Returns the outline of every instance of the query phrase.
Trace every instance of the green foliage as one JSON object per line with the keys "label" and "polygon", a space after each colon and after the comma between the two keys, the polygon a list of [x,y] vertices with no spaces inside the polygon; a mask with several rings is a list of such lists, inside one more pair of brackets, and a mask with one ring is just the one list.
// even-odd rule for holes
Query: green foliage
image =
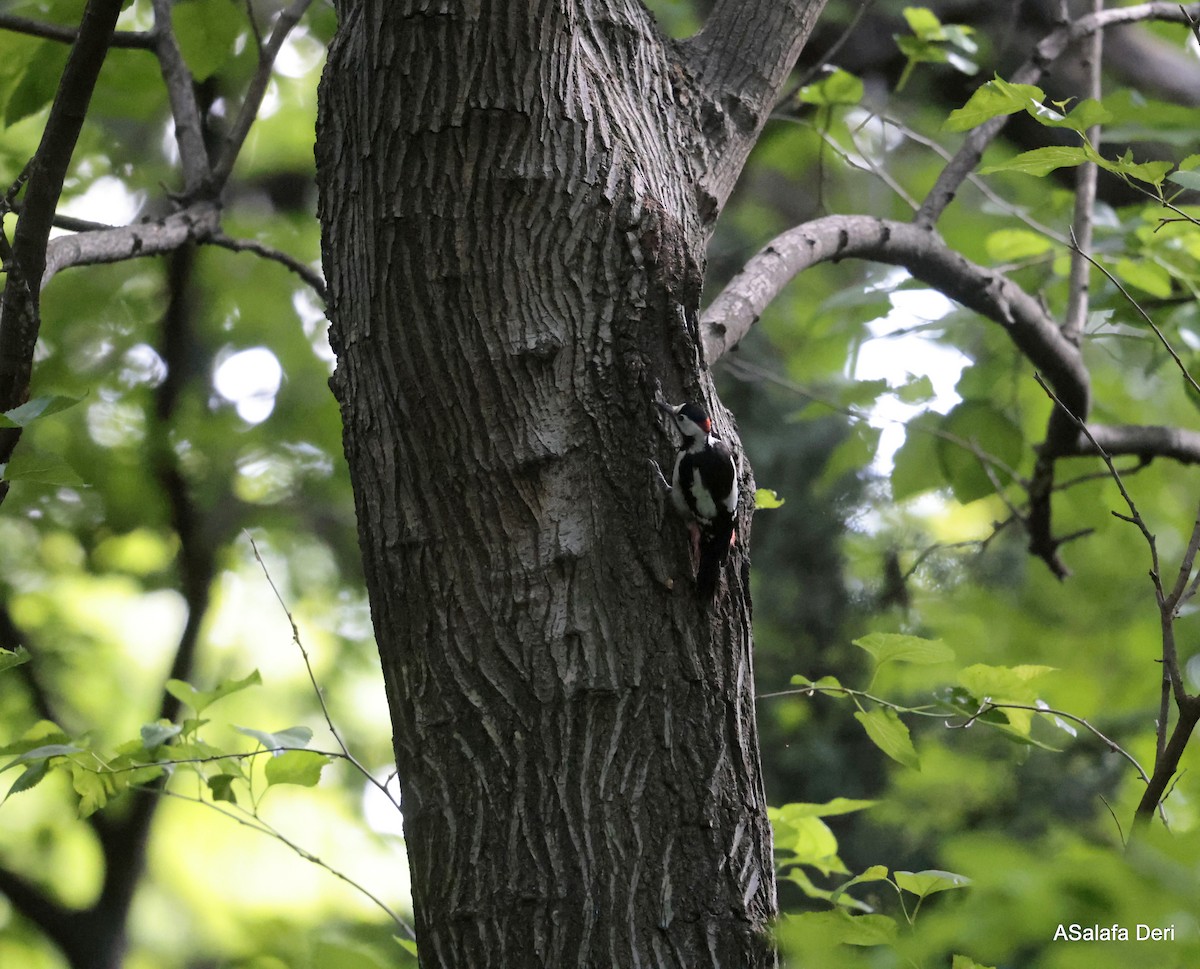
{"label": "green foliage", "polygon": [[978,71],[978,66],[972,58],[978,51],[978,46],[973,36],[973,28],[965,25],[944,25],[930,9],[921,7],[907,7],[902,11],[912,35],[898,35],[895,42],[908,60],[896,86],[898,91],[903,90],[913,70],[921,63],[948,63],[964,74],[973,75]]}

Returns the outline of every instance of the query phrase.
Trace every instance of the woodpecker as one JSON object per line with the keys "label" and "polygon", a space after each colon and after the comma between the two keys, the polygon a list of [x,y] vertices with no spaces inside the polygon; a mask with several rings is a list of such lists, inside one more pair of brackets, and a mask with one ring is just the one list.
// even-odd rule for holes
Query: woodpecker
{"label": "woodpecker", "polygon": [[735,517],[739,498],[736,466],[730,448],[713,434],[711,418],[700,406],[690,403],[672,405],[656,400],[657,406],[669,414],[682,435],[682,443],[677,454],[669,490],[675,507],[688,522],[692,540],[693,558],[697,560],[697,592],[703,600],[711,599],[715,593],[721,570],[730,548],[736,541]]}

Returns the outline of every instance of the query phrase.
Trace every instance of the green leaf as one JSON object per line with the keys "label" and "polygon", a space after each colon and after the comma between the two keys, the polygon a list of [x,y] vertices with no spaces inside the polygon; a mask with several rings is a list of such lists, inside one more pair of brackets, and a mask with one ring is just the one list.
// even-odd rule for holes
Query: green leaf
{"label": "green leaf", "polygon": [[147,751],[152,751],[181,733],[183,726],[163,721],[144,725],[140,729],[141,742]]}
{"label": "green leaf", "polygon": [[[1039,689],[1039,681],[1047,674],[1055,671],[1052,666],[1024,665],[1009,667],[976,664],[959,672],[958,677],[960,684],[979,700],[985,700],[995,703],[1012,703],[1028,705],[1036,705]],[[1044,745],[1032,741],[1029,736],[1035,710],[1006,709],[999,711],[1011,725],[1017,739]]]}
{"label": "green leaf", "polygon": [[1037,682],[1046,674],[1057,671],[1053,666],[1023,665],[1011,667],[976,664],[961,671],[958,676],[959,682],[974,695],[981,698],[1031,703],[1036,700],[1038,691]]}
{"label": "green leaf", "polygon": [[852,427],[844,439],[832,451],[815,484],[824,487],[835,486],[849,475],[858,475],[869,465],[877,452],[881,431],[863,423],[858,423]]}
{"label": "green leaf", "polygon": [[75,406],[83,398],[76,398],[59,395],[50,395],[32,399],[17,407],[0,414],[0,427],[25,427],[37,420],[60,412]]}
{"label": "green leaf", "polygon": [[1025,229],[1001,229],[989,234],[984,242],[988,255],[993,261],[1002,262],[1021,260],[1040,255],[1052,249],[1052,242],[1041,234]]}
{"label": "green leaf", "polygon": [[19,646],[12,650],[0,647],[0,672],[14,668],[30,661],[30,655],[25,647]]}
{"label": "green leaf", "polygon": [[1070,112],[1065,115],[1043,104],[1029,105],[1026,109],[1033,118],[1045,127],[1068,128],[1083,134],[1092,126],[1108,123],[1114,116],[1099,102],[1093,99],[1085,99],[1077,104]]}
{"label": "green leaf", "polygon": [[951,969],[996,969],[992,967],[985,966],[964,955],[954,954],[952,960],[952,965]]}
{"label": "green leaf", "polygon": [[1126,284],[1140,289],[1153,296],[1164,299],[1170,297],[1172,292],[1172,279],[1168,271],[1157,263],[1150,260],[1136,260],[1129,258],[1120,258],[1114,268],[1114,274]]}
{"label": "green leaf", "polygon": [[86,487],[87,483],[65,459],[56,455],[42,453],[23,447],[15,453],[13,457],[3,469],[3,478],[14,482],[21,481],[46,485],[52,487],[67,487],[71,488]]}
{"label": "green leaf", "polygon": [[1042,177],[1059,168],[1078,165],[1088,161],[1099,161],[1095,153],[1082,146],[1046,146],[1021,153],[1006,161],[984,167],[979,170],[980,174],[987,174],[1010,171]]}
{"label": "green leaf", "polygon": [[11,768],[20,764],[43,761],[47,761],[53,757],[66,756],[83,752],[83,748],[67,743],[54,743],[35,747],[25,752],[0,769],[0,773],[4,773]]}
{"label": "green leaf", "polygon": [[297,726],[274,732],[267,732],[245,727],[235,726],[236,731],[258,740],[263,747],[270,750],[281,748],[302,748],[307,746],[312,737],[312,730],[305,726]]}
{"label": "green leaf", "polygon": [[783,818],[816,817],[840,815],[866,809],[874,806],[879,802],[872,800],[859,800],[839,797],[823,803],[791,802],[769,810],[774,811],[776,816]]}
{"label": "green leaf", "polygon": [[9,789],[5,796],[5,800],[15,794],[32,788],[49,774],[49,760],[43,760],[27,766],[25,770]]}
{"label": "green leaf", "polygon": [[234,804],[237,803],[236,795],[232,788],[234,781],[240,779],[234,775],[221,773],[207,778],[206,783],[214,801],[222,801]]}
{"label": "green leaf", "polygon": [[897,661],[923,665],[929,665],[953,661],[955,657],[954,651],[939,640],[931,640],[911,635],[884,633],[873,633],[852,641],[855,645],[871,654],[879,666],[890,661]]}
{"label": "green leaf", "polygon": [[840,69],[835,69],[820,80],[802,88],[799,93],[799,99],[803,102],[821,106],[852,105],[858,104],[863,96],[863,83],[858,77]]}
{"label": "green leaf", "polygon": [[834,691],[832,695],[837,695],[843,688],[839,680],[835,676],[827,675],[815,681],[801,674],[791,676],[790,684],[804,687],[810,687],[817,690],[828,691]]}
{"label": "green leaf", "polygon": [[415,957],[418,955],[417,945],[415,941],[397,936],[393,936],[393,939],[406,951]]}
{"label": "green leaf", "polygon": [[776,491],[764,488],[758,488],[755,493],[755,510],[769,510],[779,508],[785,503],[785,499],[781,498]]}
{"label": "green leaf", "polygon": [[804,934],[828,938],[832,941],[855,946],[893,945],[898,936],[898,927],[894,919],[888,916],[873,914],[852,916],[843,909],[836,909],[831,911],[806,913],[794,918]]}
{"label": "green leaf", "polygon": [[1103,159],[1094,159],[1105,169],[1126,177],[1134,178],[1158,186],[1160,186],[1168,171],[1174,167],[1172,163],[1164,161],[1154,161],[1139,163],[1133,161],[1132,154],[1128,149],[1121,158],[1115,161],[1110,161]]}
{"label": "green leaf", "polygon": [[204,81],[218,71],[232,55],[234,44],[244,24],[237,7],[229,0],[187,0],[173,4],[171,11],[171,22],[181,51],[196,81]]}
{"label": "green leaf", "polygon": [[867,711],[856,711],[855,717],[865,729],[869,738],[888,756],[905,766],[920,770],[919,759],[911,740],[908,728],[891,708],[877,708]]}
{"label": "green leaf", "polygon": [[888,880],[888,868],[883,865],[874,865],[841,885],[831,894],[829,900],[838,905],[840,896],[853,886],[857,884]]}
{"label": "green leaf", "polygon": [[112,779],[94,771],[73,763],[71,772],[73,788],[79,796],[78,812],[80,817],[87,818],[105,806],[115,792]]}
{"label": "green leaf", "polygon": [[218,700],[252,686],[262,684],[261,674],[256,670],[243,679],[226,681],[209,691],[199,691],[185,681],[174,679],[168,680],[166,687],[167,692],[193,709],[198,714],[210,705]]}
{"label": "green leaf", "polygon": [[838,846],[836,837],[825,823],[818,818],[806,816],[787,817],[780,811],[768,811],[773,829],[776,861],[777,866],[804,865],[816,868],[824,874],[849,874],[837,854]]}
{"label": "green leaf", "polygon": [[31,50],[27,55],[30,61],[25,67],[20,80],[9,95],[4,111],[4,124],[10,126],[40,111],[51,103],[57,91],[59,82],[70,51],[69,45],[53,41],[46,41]]}
{"label": "green leaf", "polygon": [[40,720],[27,730],[17,741],[0,747],[0,754],[23,754],[48,744],[69,744],[71,739],[57,724],[48,720]]}
{"label": "green leaf", "polygon": [[935,432],[942,420],[941,415],[929,411],[912,419],[907,424],[905,442],[897,451],[893,459],[891,482],[893,497],[897,501],[946,485],[946,480],[938,462]]}
{"label": "green leaf", "polygon": [[942,870],[925,870],[916,873],[904,871],[894,871],[894,879],[899,888],[923,898],[947,890],[965,888],[971,884],[971,880],[965,876]]}
{"label": "green leaf", "polygon": [[926,39],[939,40],[943,38],[944,34],[941,22],[935,14],[927,8],[921,7],[906,7],[903,11],[903,15],[910,29],[916,36]]}
{"label": "green leaf", "polygon": [[912,376],[902,385],[895,387],[892,391],[901,402],[912,405],[926,402],[932,399],[935,394],[931,379],[925,374],[920,376]]}
{"label": "green leaf", "polygon": [[966,131],[996,117],[1008,115],[1024,110],[1035,104],[1040,104],[1045,96],[1041,89],[1032,85],[1010,84],[997,77],[976,89],[964,106],[952,112],[943,126],[948,131]]}
{"label": "green leaf", "polygon": [[297,750],[288,750],[268,760],[265,770],[266,779],[269,785],[292,784],[308,787],[313,787],[319,782],[322,770],[329,761],[328,757],[311,751]]}
{"label": "green leaf", "polygon": [[993,478],[1005,485],[1009,476],[1005,468],[1016,468],[1026,451],[1024,437],[1019,427],[1002,412],[985,400],[967,400],[954,407],[941,422],[935,448],[939,464],[958,501],[964,505],[994,493]]}

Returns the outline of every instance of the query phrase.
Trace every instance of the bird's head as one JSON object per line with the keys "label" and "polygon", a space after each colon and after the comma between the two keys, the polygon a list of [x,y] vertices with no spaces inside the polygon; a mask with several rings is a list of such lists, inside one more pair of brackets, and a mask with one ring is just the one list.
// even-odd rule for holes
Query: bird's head
{"label": "bird's head", "polygon": [[711,433],[712,425],[711,419],[705,410],[696,404],[686,402],[678,405],[672,405],[656,400],[657,405],[671,416],[684,438],[692,440],[705,438]]}

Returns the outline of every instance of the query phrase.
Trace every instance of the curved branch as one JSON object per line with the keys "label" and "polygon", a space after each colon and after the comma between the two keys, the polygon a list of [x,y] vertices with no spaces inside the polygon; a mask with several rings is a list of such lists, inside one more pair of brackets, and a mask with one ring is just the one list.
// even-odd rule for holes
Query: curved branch
{"label": "curved branch", "polygon": [[297,275],[310,287],[323,302],[327,299],[324,278],[320,271],[282,251],[254,240],[233,238],[219,232],[206,239],[209,244],[221,247],[234,252],[251,252],[263,258],[279,263]]}
{"label": "curved branch", "polygon": [[710,364],[739,342],[770,302],[797,273],[820,262],[851,257],[897,265],[968,308],[1002,325],[1024,356],[1047,377],[1059,397],[1075,416],[1086,417],[1089,405],[1089,379],[1077,349],[1065,337],[1037,300],[1002,274],[974,263],[950,249],[933,228],[863,216],[831,216],[807,222],[776,237],[747,263],[745,268],[701,315],[701,331],[706,356]]}

